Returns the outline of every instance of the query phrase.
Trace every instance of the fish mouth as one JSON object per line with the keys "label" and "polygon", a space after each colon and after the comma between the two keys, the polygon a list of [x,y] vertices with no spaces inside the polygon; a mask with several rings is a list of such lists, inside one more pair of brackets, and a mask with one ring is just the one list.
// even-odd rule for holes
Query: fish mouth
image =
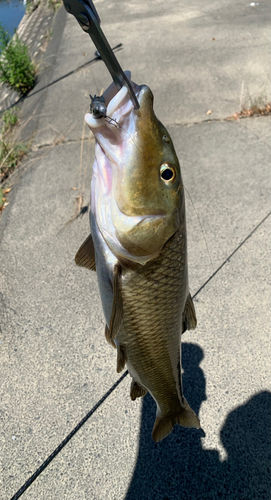
{"label": "fish mouth", "polygon": [[[113,122],[118,127],[124,116],[128,114],[133,108],[133,104],[130,98],[128,87],[124,86],[119,90],[113,82],[105,91],[103,95],[107,109],[106,113],[107,117],[95,119],[90,112],[85,115],[85,120],[91,129],[97,129],[106,125],[112,125]],[[124,73],[129,80],[136,96],[140,95],[141,87],[138,85],[131,81],[131,71],[125,71]]]}

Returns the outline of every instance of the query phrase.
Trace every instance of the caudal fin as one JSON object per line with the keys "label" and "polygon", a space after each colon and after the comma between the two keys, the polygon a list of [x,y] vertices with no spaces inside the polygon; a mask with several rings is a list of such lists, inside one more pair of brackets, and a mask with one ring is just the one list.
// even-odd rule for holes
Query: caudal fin
{"label": "caudal fin", "polygon": [[152,433],[152,437],[155,442],[161,441],[163,439],[172,431],[174,425],[178,424],[185,427],[192,428],[200,429],[200,421],[195,413],[190,407],[186,400],[184,398],[184,405],[181,411],[173,415],[172,414],[161,417],[157,416],[154,425]]}

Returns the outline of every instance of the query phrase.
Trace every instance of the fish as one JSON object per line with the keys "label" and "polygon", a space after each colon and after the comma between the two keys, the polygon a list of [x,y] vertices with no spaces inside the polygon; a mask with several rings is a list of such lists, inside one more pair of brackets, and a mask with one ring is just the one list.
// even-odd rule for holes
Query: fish
{"label": "fish", "polygon": [[118,90],[113,82],[103,95],[108,115],[98,119],[89,113],[84,117],[95,138],[95,155],[91,185],[90,234],[79,249],[75,257],[76,264],[96,272],[105,320],[105,338],[116,349],[118,374],[126,365],[131,377],[130,397],[133,401],[149,392],[155,401],[157,408],[152,437],[155,442],[161,441],[170,433],[176,424],[186,427],[200,428],[200,421],[183,396],[181,365],[181,336],[186,330],[195,329],[197,322],[194,305],[189,291],[184,189],[179,162],[169,133],[155,115],[153,105],[153,93],[147,85],[138,85],[131,81],[131,73],[127,73],[141,108],[135,111],[126,86]]}

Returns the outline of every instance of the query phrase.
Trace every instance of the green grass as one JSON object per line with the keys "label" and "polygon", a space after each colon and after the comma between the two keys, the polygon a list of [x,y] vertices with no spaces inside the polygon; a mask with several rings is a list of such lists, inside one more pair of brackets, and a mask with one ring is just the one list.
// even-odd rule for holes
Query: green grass
{"label": "green grass", "polygon": [[10,130],[17,124],[18,120],[17,111],[16,106],[14,109],[8,110],[4,113],[3,118],[4,126],[2,130],[2,134],[4,134]]}
{"label": "green grass", "polygon": [[[0,184],[3,184],[12,172],[19,164],[22,158],[27,152],[28,148],[26,144],[16,142],[16,136],[15,132],[18,121],[17,111],[13,109],[5,112],[2,118],[3,126],[1,131],[0,150]],[[0,187],[0,213],[5,206],[6,201],[5,196],[9,191],[9,189],[4,189]]]}
{"label": "green grass", "polygon": [[2,179],[6,178],[8,173],[16,167],[18,163],[23,156],[27,152],[27,147],[22,144],[13,144],[12,142],[8,142],[1,139],[0,146],[0,172]]}
{"label": "green grass", "polygon": [[16,33],[12,39],[10,40],[8,33],[0,22],[0,48],[1,52],[0,61],[0,81],[4,82],[17,91],[22,95],[26,94],[34,87],[36,79],[36,68],[29,55],[28,49],[21,41]]}

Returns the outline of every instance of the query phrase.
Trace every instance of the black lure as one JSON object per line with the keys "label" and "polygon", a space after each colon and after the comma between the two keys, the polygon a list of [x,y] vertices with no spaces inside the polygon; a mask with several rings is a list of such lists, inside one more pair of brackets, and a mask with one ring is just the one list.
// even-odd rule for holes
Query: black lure
{"label": "black lure", "polygon": [[109,118],[108,123],[112,124],[117,127],[119,127],[119,126],[118,122],[114,119],[107,116],[107,106],[106,108],[105,100],[103,96],[96,96],[95,94],[93,98],[90,94],[91,102],[90,107],[90,111],[92,115],[95,119],[105,118]]}

